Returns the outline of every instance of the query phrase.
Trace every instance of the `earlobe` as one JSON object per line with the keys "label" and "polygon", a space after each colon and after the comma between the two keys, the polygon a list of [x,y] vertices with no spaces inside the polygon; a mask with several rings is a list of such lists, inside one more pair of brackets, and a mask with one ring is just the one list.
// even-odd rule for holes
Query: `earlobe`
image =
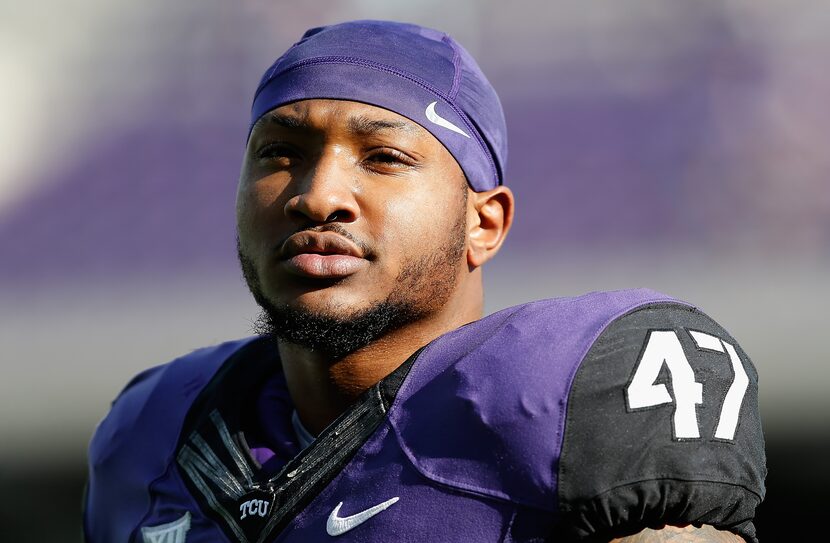
{"label": "earlobe", "polygon": [[468,198],[468,244],[467,259],[470,269],[478,268],[490,259],[497,253],[505,239],[512,223],[514,210],[514,197],[510,188],[500,186],[489,191],[477,192],[470,191]]}

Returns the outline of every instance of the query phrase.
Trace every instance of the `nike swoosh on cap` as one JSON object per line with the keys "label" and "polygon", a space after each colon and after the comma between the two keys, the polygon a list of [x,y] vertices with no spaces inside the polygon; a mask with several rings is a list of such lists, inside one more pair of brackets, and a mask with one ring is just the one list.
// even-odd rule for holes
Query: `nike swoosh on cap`
{"label": "nike swoosh on cap", "polygon": [[344,502],[338,503],[336,507],[333,509],[328,518],[326,528],[328,535],[333,536],[338,536],[343,534],[358,526],[367,520],[388,508],[399,500],[398,496],[393,498],[353,515],[341,518],[338,514]]}
{"label": "nike swoosh on cap", "polygon": [[434,101],[426,107],[425,114],[428,120],[435,124],[451,130],[464,136],[470,139],[470,136],[457,126],[448,120],[440,116],[435,110],[435,107],[438,101]]}

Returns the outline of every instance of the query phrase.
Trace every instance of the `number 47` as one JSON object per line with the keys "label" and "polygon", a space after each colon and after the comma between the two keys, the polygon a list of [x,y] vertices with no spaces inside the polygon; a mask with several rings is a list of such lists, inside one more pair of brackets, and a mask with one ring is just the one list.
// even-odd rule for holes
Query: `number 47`
{"label": "number 47", "polygon": [[[672,330],[651,330],[637,368],[626,390],[627,405],[631,411],[675,402],[673,429],[675,439],[700,439],[700,433],[695,406],[703,403],[703,385],[695,380],[695,375],[686,357],[676,332]],[[713,335],[693,330],[688,330],[699,350],[726,353],[731,363],[734,378],[724,398],[714,436],[716,439],[733,440],[743,399],[749,384],[749,380],[735,348],[729,343]],[[673,400],[665,384],[655,382],[665,362],[669,372],[674,398]]]}

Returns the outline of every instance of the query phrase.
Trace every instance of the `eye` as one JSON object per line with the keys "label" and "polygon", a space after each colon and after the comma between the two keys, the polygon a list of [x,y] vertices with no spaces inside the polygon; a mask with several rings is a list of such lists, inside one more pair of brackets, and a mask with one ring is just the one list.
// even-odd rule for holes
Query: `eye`
{"label": "eye", "polygon": [[281,142],[274,142],[265,144],[258,149],[255,154],[257,159],[275,163],[281,166],[286,167],[295,163],[301,156],[299,152],[289,145]]}
{"label": "eye", "polygon": [[401,170],[413,168],[417,166],[417,161],[408,155],[396,149],[383,147],[385,148],[377,148],[370,151],[364,161],[367,168],[378,170]]}

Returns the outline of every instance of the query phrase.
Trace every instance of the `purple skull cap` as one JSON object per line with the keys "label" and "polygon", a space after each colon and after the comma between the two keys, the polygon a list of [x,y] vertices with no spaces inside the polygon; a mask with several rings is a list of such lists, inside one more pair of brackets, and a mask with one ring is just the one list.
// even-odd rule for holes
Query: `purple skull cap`
{"label": "purple skull cap", "polygon": [[412,24],[384,21],[363,20],[310,29],[265,72],[254,96],[249,134],[257,120],[265,113],[284,104],[305,99],[339,99],[360,102],[388,109],[418,123],[439,140],[458,162],[473,190],[482,191],[494,188],[503,182],[507,153],[507,132],[503,111],[497,94],[471,55],[451,37],[442,32]]}

